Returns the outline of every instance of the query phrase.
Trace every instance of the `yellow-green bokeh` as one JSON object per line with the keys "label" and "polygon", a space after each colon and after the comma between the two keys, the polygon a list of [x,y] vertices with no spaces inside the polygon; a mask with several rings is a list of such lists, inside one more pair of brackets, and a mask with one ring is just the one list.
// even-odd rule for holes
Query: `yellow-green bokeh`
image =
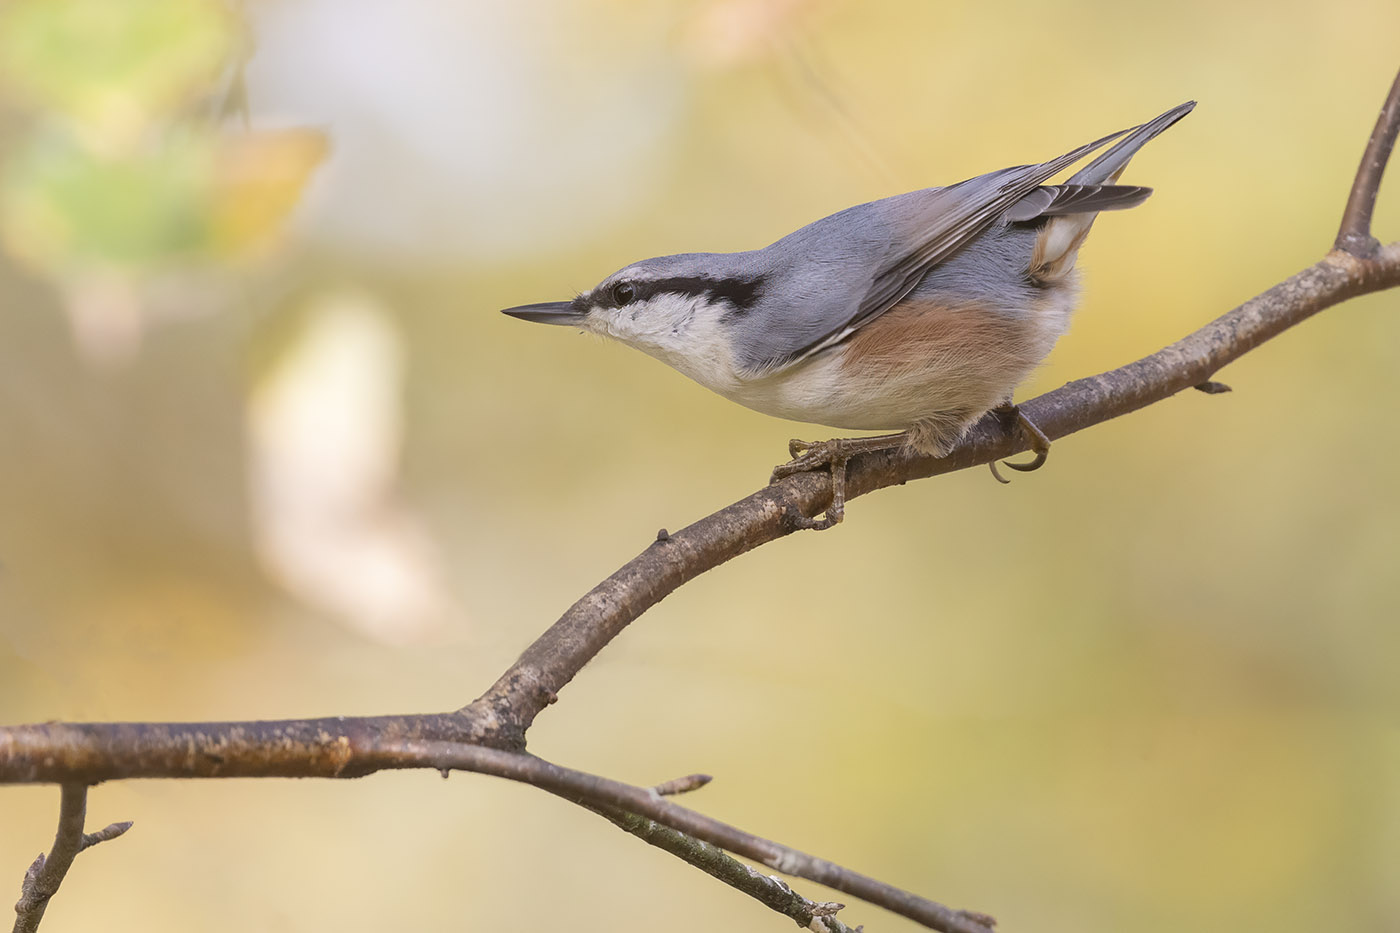
{"label": "yellow-green bokeh", "polygon": [[[250,718],[452,709],[476,695],[566,606],[652,540],[753,490],[795,437],[824,433],[741,410],[633,351],[500,317],[498,307],[562,297],[647,254],[759,246],[814,218],[864,200],[1050,156],[1194,97],[1199,109],[1137,157],[1124,180],[1157,189],[1142,208],[1101,218],[1083,251],[1084,299],[1071,331],[1022,393],[1029,395],[1148,354],[1315,260],[1329,247],[1355,165],[1397,64],[1400,7],[1388,2],[1002,5],[928,2],[532,3],[510,8],[419,0],[400,9],[344,4],[337,28],[370,36],[355,95],[397,85],[372,69],[429,68],[447,84],[439,110],[385,93],[384,122],[367,131],[301,101],[293,125],[324,128],[330,155],[305,197],[302,234],[252,268],[215,255],[197,294],[211,312],[151,329],[141,350],[121,366],[94,365],[72,345],[59,274],[8,252],[0,266],[0,562],[0,720]],[[645,616],[566,689],[530,735],[534,752],[639,784],[704,770],[718,779],[688,802],[725,820],[1026,931],[1390,929],[1400,923],[1400,635],[1400,437],[1394,424],[1400,297],[1389,292],[1330,309],[1218,374],[1233,394],[1187,394],[1057,443],[1047,468],[1003,487],[976,470],[857,499],[836,532],[787,538],[694,581]],[[349,782],[138,782],[95,789],[91,820],[136,819],[130,835],[83,856],[45,918],[45,930],[778,930],[788,922],[567,804],[481,777],[400,774]],[[253,544],[247,401],[301,338],[312,310],[347,295],[391,321],[403,345],[401,496],[427,524],[458,610],[448,623],[404,644],[373,639],[294,598],[266,572]],[[280,87],[318,81],[320,38],[287,25],[316,2],[250,3],[253,71],[281,53]],[[0,787],[0,885],[13,884],[51,836],[56,789]],[[1,128],[8,164],[62,101],[18,102]],[[914,926],[843,896],[846,922],[882,932]],[[1382,188],[1377,234],[1400,239],[1400,181]],[[434,119],[462,133],[462,151],[409,144]],[[472,54],[392,44],[438,28]],[[373,230],[368,206],[414,204]],[[348,185],[358,163],[379,185]]]}

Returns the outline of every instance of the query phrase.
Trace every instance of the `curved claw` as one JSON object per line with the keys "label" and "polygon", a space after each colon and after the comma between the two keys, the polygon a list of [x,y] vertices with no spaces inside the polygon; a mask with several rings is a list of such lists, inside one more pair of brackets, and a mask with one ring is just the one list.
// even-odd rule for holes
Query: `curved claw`
{"label": "curved claw", "polygon": [[[1047,460],[1051,443],[1048,437],[1015,405],[1009,401],[994,411],[1008,430],[1018,431],[1029,443],[1034,456],[1030,461],[1023,463],[1016,463],[1009,461],[1000,461],[1007,468],[1021,472],[1031,472],[1043,466]],[[988,463],[993,475],[1000,483],[1009,482],[1001,476],[994,463]]]}
{"label": "curved claw", "polygon": [[1011,469],[1021,472],[1032,472],[1044,465],[1048,458],[1048,450],[1041,450],[1035,452],[1033,459],[1025,463],[1016,463],[1008,461],[1002,461],[1003,465]]}
{"label": "curved claw", "polygon": [[804,530],[821,531],[830,529],[841,520],[840,516],[833,518],[829,511],[819,519],[809,517],[796,513],[790,517],[796,530]]}
{"label": "curved claw", "polygon": [[989,461],[987,465],[995,480],[999,483],[1005,485],[1010,484],[1010,480],[1003,477],[997,468],[997,465],[996,461]]}

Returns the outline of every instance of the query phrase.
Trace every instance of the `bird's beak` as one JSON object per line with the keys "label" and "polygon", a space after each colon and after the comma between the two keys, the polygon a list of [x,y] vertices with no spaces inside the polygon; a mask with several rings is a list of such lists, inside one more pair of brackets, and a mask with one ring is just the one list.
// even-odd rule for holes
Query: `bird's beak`
{"label": "bird's beak", "polygon": [[586,316],[586,312],[575,308],[572,302],[544,302],[504,309],[502,313],[528,321],[561,325],[580,325]]}

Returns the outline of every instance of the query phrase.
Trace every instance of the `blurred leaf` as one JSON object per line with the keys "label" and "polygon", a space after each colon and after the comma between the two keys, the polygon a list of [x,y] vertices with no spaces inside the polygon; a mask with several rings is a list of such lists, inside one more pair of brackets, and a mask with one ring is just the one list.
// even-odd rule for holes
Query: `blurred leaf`
{"label": "blurred leaf", "polygon": [[132,157],[104,158],[82,147],[67,133],[42,132],[34,134],[8,165],[0,195],[0,234],[13,253],[43,270],[58,271],[84,266],[138,268],[199,252],[208,239],[205,209],[213,156],[209,141],[194,134],[171,134],[156,148]]}
{"label": "blurred leaf", "polygon": [[0,69],[17,90],[38,106],[60,112],[100,139],[125,145],[154,121],[162,119],[192,97],[203,92],[224,67],[235,46],[236,23],[230,11],[214,0],[15,0],[0,13]]}
{"label": "blurred leaf", "polygon": [[220,147],[215,167],[215,188],[212,207],[213,247],[220,255],[237,254],[265,243],[279,230],[298,202],[311,174],[325,158],[328,148],[327,138],[319,131],[296,129],[287,131],[254,133],[226,140]]}
{"label": "blurred leaf", "polygon": [[52,272],[88,267],[141,270],[173,261],[230,256],[266,242],[280,227],[294,208],[312,172],[323,159],[328,145],[318,131],[290,130],[213,140],[195,132],[169,134],[158,146],[133,156],[107,157],[88,151],[67,133],[37,132],[10,162],[0,190],[0,231],[9,250],[34,266]]}
{"label": "blurred leaf", "polygon": [[443,557],[426,521],[400,494],[399,461],[403,430],[403,351],[400,334],[383,307],[369,297],[346,292],[317,297],[298,341],[260,382],[248,408],[248,445],[255,548],[269,574],[300,600],[386,644],[418,640],[440,629],[453,616]]}

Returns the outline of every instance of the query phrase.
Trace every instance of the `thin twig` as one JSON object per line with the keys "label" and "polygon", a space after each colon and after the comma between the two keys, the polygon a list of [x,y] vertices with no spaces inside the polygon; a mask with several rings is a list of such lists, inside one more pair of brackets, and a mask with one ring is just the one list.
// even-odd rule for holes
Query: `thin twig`
{"label": "thin twig", "polygon": [[810,880],[880,906],[942,933],[989,933],[990,925],[976,919],[986,915],[953,909],[842,866],[752,834],[676,804],[645,788],[562,767],[529,754],[452,743],[416,742],[378,742],[358,753],[380,768],[424,768],[472,771],[530,784],[577,803],[615,808],[644,817],[740,856],[754,859],[781,873]]}
{"label": "thin twig", "polygon": [[667,781],[652,787],[652,792],[660,796],[672,796],[691,792],[707,785],[713,780],[712,776],[704,774],[692,774]]}
{"label": "thin twig", "polygon": [[834,915],[845,905],[826,902],[814,902],[802,896],[781,880],[757,871],[717,847],[650,819],[618,809],[589,805],[591,809],[625,831],[675,856],[793,920],[801,926],[826,933],[856,933]]}
{"label": "thin twig", "polygon": [[1382,177],[1400,130],[1400,72],[1398,72],[1366,146],[1349,195],[1334,248],[1365,259],[1373,258],[1380,244],[1371,233],[1372,215]]}
{"label": "thin twig", "polygon": [[85,850],[100,843],[114,839],[122,835],[134,825],[133,821],[121,821],[110,824],[97,832],[83,834],[81,851]]}
{"label": "thin twig", "polygon": [[40,924],[50,900],[60,887],[76,855],[85,849],[121,835],[131,827],[132,822],[114,823],[95,833],[84,834],[87,791],[87,785],[82,783],[66,783],[61,786],[60,812],[54,843],[47,856],[41,853],[26,872],[19,901],[15,905],[16,918],[13,933],[34,933]]}

